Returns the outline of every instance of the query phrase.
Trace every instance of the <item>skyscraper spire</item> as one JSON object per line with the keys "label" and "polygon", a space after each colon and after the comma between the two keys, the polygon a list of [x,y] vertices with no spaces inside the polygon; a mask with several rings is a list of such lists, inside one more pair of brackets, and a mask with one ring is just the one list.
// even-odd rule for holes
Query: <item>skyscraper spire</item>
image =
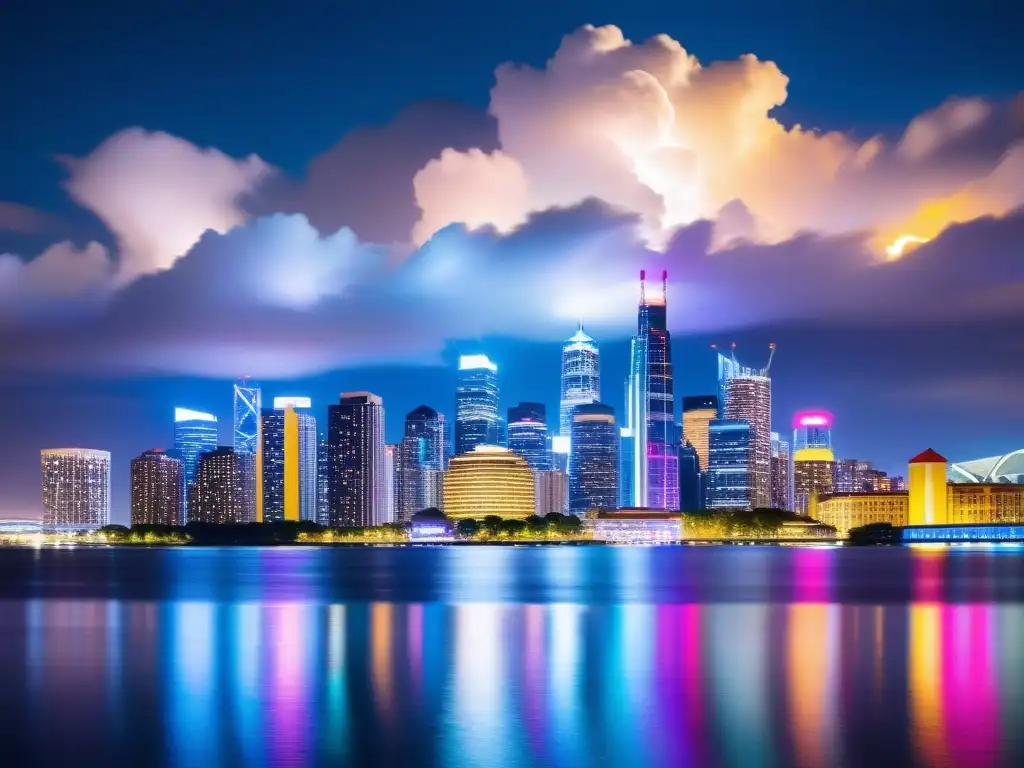
{"label": "skyscraper spire", "polygon": [[645,294],[645,282],[646,274],[645,270],[640,270],[640,305],[644,305],[646,303]]}

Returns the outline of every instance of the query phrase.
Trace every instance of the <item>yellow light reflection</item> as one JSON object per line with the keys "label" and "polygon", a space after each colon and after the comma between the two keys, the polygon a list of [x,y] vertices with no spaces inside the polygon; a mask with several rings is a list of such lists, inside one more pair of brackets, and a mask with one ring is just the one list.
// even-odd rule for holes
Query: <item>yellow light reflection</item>
{"label": "yellow light reflection", "polygon": [[911,234],[905,234],[898,237],[891,243],[885,247],[886,255],[891,261],[900,258],[906,251],[914,246],[928,242],[930,238],[921,237]]}
{"label": "yellow light reflection", "polygon": [[915,749],[922,765],[942,765],[946,756],[943,740],[944,718],[941,688],[942,668],[941,606],[934,604],[914,604],[910,606],[909,678],[911,701],[911,728]]}

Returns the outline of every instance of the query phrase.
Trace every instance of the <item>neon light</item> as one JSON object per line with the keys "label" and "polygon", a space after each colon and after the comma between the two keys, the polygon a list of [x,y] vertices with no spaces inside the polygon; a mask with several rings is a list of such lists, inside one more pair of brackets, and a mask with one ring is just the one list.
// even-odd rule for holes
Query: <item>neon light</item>
{"label": "neon light", "polygon": [[274,409],[284,409],[289,407],[296,408],[311,408],[311,398],[307,397],[287,396],[282,397],[274,397],[273,404]]}
{"label": "neon light", "polygon": [[803,427],[831,427],[833,423],[833,415],[827,411],[817,410],[812,411],[801,411],[794,415],[794,427],[798,428]]}
{"label": "neon light", "polygon": [[481,354],[473,355],[461,355],[459,361],[459,370],[464,370],[487,369],[493,372],[497,372],[497,365],[490,360],[487,355]]}
{"label": "neon light", "polygon": [[175,422],[190,421],[195,421],[216,422],[217,418],[214,415],[185,408],[175,408],[174,415]]}

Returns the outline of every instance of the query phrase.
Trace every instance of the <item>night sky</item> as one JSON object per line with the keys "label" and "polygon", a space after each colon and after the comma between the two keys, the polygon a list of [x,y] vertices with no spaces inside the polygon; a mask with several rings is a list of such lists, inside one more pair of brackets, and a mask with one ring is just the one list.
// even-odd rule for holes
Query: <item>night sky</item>
{"label": "night sky", "polygon": [[908,457],[929,446],[957,461],[1024,447],[1024,53],[1019,40],[1024,14],[1005,3],[905,3],[423,2],[288,3],[270,11],[224,3],[30,3],[14,0],[0,15],[0,424],[0,517],[41,515],[38,449],[76,445],[113,451],[113,521],[127,522],[128,461],[144,449],[171,444],[174,406],[213,411],[230,441],[231,379],[249,373],[263,380],[265,402],[282,393],[313,396],[318,419],[342,390],[367,389],[384,397],[389,442],[399,439],[404,414],[422,402],[453,416],[454,362],[460,352],[485,351],[498,361],[503,409],[521,400],[541,400],[556,415],[560,346],[581,314],[601,345],[604,399],[620,410],[640,270],[667,271],[677,397],[714,391],[714,343],[735,342],[742,362],[760,366],[775,341],[773,424],[785,434],[795,409],[820,406],[835,412],[835,450],[902,474]]}

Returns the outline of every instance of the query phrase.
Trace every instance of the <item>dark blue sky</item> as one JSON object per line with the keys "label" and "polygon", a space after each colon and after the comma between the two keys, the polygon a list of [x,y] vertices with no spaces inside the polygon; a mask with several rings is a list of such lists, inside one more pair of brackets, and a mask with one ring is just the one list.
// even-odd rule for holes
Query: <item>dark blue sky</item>
{"label": "dark blue sky", "polygon": [[[1022,88],[1024,51],[1019,41],[1024,15],[991,0],[969,3],[891,2],[626,2],[550,0],[543,2],[290,2],[267,10],[248,4],[201,2],[32,3],[6,2],[0,24],[0,199],[51,211],[63,219],[64,237],[103,237],[101,223],[69,200],[59,185],[66,175],[53,158],[59,154],[84,155],[111,134],[130,125],[165,131],[239,157],[253,152],[295,176],[353,127],[386,122],[411,101],[442,97],[485,108],[495,66],[510,59],[540,66],[567,33],[583,23],[617,24],[633,41],[666,32],[703,61],[731,59],[749,51],[776,62],[790,78],[789,99],[778,114],[785,123],[893,136],[914,116],[957,94],[1006,98]],[[976,418],[974,410],[925,409],[910,383],[867,396],[865,385],[897,357],[912,366],[915,352],[892,333],[845,330],[787,338],[776,359],[775,418],[784,433],[793,409],[816,404],[837,412],[836,442],[841,454],[871,457],[887,469],[901,472],[903,459],[928,444],[955,449],[958,458],[1018,447],[1021,421]],[[100,369],[92,379],[27,378],[0,383],[0,394],[16,413],[0,443],[0,516],[38,512],[38,448],[77,443],[114,450],[115,519],[125,520],[128,460],[137,452],[171,440],[170,411],[176,405],[212,410],[225,420],[230,416],[230,383],[191,379],[104,379]],[[297,382],[269,382],[264,394],[309,394],[317,400],[317,416],[341,390],[370,389],[385,396],[389,441],[397,438],[404,413],[423,402],[451,414],[454,380],[452,368],[344,370]],[[558,346],[496,340],[487,347],[501,365],[503,408],[521,400],[544,400],[554,412],[558,372]],[[713,391],[714,366],[707,339],[676,339],[677,395]],[[606,400],[620,408],[627,342],[620,340],[602,346]],[[835,347],[858,339],[876,351],[873,372],[852,356],[847,369]],[[35,235],[1,235],[0,246],[32,255],[47,244]],[[784,328],[740,335],[753,362]],[[893,409],[901,410],[914,434],[879,438]],[[823,374],[815,362],[825,357],[835,374]]]}

